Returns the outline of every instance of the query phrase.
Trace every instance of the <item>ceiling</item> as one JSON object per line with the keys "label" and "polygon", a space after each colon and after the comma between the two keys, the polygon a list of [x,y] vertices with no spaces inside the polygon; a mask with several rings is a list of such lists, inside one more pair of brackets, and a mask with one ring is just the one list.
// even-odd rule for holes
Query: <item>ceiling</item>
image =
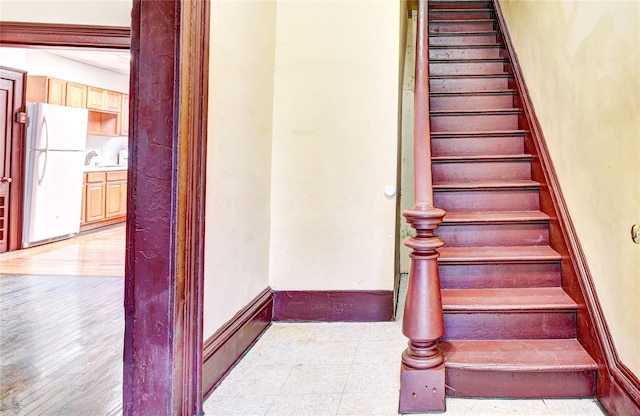
{"label": "ceiling", "polygon": [[127,51],[115,51],[93,50],[63,49],[51,49],[47,48],[46,52],[79,62],[98,67],[124,74],[129,74],[130,68],[130,53]]}

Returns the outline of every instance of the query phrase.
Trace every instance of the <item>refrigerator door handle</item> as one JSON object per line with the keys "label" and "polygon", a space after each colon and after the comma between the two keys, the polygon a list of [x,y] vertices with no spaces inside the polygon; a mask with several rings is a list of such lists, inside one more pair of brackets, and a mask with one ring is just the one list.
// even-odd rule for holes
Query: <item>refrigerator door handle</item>
{"label": "refrigerator door handle", "polygon": [[46,172],[47,162],[49,147],[49,135],[48,124],[46,118],[46,116],[43,116],[43,124],[45,135],[46,144],[44,149],[35,149],[42,152],[43,150],[45,159],[42,171],[38,178],[38,184],[41,184]]}

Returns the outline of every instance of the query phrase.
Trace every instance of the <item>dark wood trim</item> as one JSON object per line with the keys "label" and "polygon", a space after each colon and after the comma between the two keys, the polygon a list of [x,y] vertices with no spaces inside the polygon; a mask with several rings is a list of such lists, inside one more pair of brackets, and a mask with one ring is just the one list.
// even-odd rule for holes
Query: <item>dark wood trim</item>
{"label": "dark wood trim", "polygon": [[127,248],[125,264],[125,323],[123,412],[125,416],[150,415],[202,415],[202,390],[201,386],[202,362],[202,283],[206,138],[207,134],[208,46],[209,4],[205,1],[158,1],[136,0],[133,4],[131,41],[132,63],[130,90],[130,118],[128,187]]}
{"label": "dark wood trim", "polygon": [[203,386],[204,396],[208,397],[246,352],[257,340],[270,324],[272,319],[273,305],[273,299],[270,288],[266,288],[231,319],[205,341],[203,355],[204,360],[203,369]]}
{"label": "dark wood trim", "polygon": [[577,324],[579,340],[599,365],[597,388],[597,397],[605,409],[612,414],[640,414],[640,383],[637,377],[620,361],[602,310],[587,262],[571,220],[542,130],[535,113],[533,104],[524,80],[523,74],[499,2],[494,0],[495,9],[504,38],[504,42],[511,60],[516,85],[530,131],[528,150],[533,152],[537,157],[532,166],[534,178],[542,183],[541,198],[543,210],[552,215],[551,228],[551,236],[552,246],[563,256],[562,273],[563,277],[562,286],[579,305]]}
{"label": "dark wood trim", "polygon": [[393,320],[393,290],[361,291],[273,291],[274,301],[273,321],[315,321],[338,322],[366,322],[389,321]]}
{"label": "dark wood trim", "polygon": [[11,184],[11,191],[9,213],[8,246],[8,251],[19,250],[22,246],[23,209],[24,174],[25,152],[25,125],[16,122],[15,115],[18,112],[26,112],[26,87],[27,73],[24,71],[0,66],[0,73],[2,78],[9,79],[14,81],[14,92],[13,97],[14,115],[11,121],[13,123],[11,143],[11,176],[13,180]]}
{"label": "dark wood trim", "polygon": [[131,28],[126,27],[115,27],[61,24],[14,22],[0,22],[0,45],[7,46],[32,47],[83,47],[117,49],[130,49]]}

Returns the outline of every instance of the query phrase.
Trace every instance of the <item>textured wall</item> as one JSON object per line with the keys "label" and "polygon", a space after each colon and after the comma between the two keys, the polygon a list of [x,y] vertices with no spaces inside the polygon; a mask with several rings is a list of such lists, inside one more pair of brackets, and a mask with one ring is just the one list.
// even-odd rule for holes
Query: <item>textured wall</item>
{"label": "textured wall", "polygon": [[394,278],[395,220],[396,198],[385,198],[384,185],[396,185],[398,136],[398,90],[400,47],[400,2],[396,0],[364,1],[278,1],[272,171],[271,285],[278,290],[344,289],[357,290],[392,289]]}
{"label": "textured wall", "polygon": [[500,0],[502,8],[554,163],[569,210],[589,265],[600,300],[620,358],[636,375],[640,375],[640,301],[640,245],[633,244],[630,235],[631,224],[640,222],[640,3],[636,1],[528,1]]}
{"label": "textured wall", "polygon": [[274,55],[275,51],[275,1],[223,1],[212,1],[208,137],[205,251],[205,301],[204,305],[205,339],[269,285],[270,181]]}

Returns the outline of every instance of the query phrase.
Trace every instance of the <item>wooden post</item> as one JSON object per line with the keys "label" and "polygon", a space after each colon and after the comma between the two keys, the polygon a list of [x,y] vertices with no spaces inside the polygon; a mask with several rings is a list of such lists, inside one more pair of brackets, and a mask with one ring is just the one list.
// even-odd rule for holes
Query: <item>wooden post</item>
{"label": "wooden post", "polygon": [[411,261],[403,322],[403,334],[409,338],[408,347],[402,355],[400,402],[400,413],[445,411],[445,382],[444,355],[438,348],[438,340],[444,333],[443,317],[437,259],[439,255],[436,249],[445,244],[434,232],[443,219],[445,212],[433,206],[433,193],[431,163],[430,130],[429,120],[428,39],[427,0],[419,0],[418,7],[416,42],[416,55],[414,141],[414,161],[415,205],[413,209],[406,210],[402,213],[417,233],[406,241],[405,245],[413,250],[410,255]]}

